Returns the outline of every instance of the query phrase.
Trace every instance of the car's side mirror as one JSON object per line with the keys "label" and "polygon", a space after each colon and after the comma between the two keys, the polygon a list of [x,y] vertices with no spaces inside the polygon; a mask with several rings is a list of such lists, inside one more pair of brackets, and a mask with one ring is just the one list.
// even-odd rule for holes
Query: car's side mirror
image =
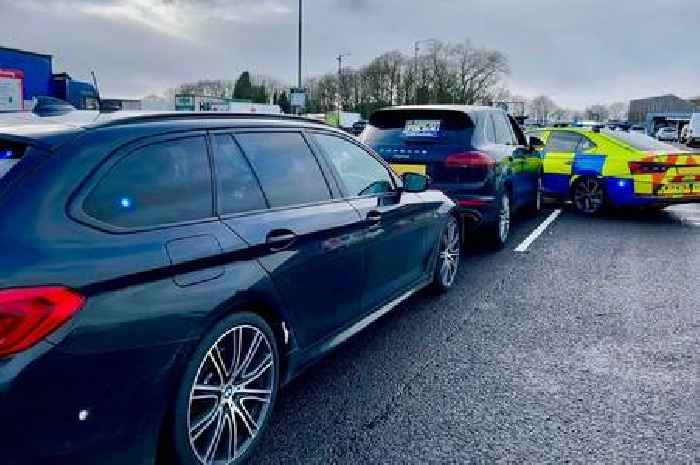
{"label": "car's side mirror", "polygon": [[403,184],[403,190],[406,192],[418,193],[427,190],[429,178],[426,176],[416,173],[407,172],[402,174],[401,177]]}
{"label": "car's side mirror", "polygon": [[539,138],[535,136],[529,136],[529,147],[531,151],[541,150],[545,145],[545,143]]}

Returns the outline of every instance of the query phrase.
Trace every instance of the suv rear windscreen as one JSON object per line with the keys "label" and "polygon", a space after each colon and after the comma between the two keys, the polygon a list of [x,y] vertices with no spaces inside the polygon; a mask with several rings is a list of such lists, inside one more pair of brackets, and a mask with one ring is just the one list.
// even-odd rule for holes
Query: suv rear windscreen
{"label": "suv rear windscreen", "polygon": [[6,140],[0,139],[0,178],[2,178],[17,164],[24,154],[26,149],[26,145]]}
{"label": "suv rear windscreen", "polygon": [[469,143],[474,128],[474,124],[467,114],[459,111],[419,109],[418,110],[408,109],[406,110],[393,110],[379,111],[373,114],[362,136],[363,142],[371,146],[384,145],[400,145],[408,142],[415,143],[433,143],[455,145],[463,145]]}

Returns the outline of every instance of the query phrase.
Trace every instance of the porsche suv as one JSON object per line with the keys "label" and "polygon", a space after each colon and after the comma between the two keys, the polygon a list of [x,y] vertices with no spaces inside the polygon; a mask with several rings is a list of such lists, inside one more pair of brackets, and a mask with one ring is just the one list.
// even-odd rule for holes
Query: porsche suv
{"label": "porsche suv", "polygon": [[417,174],[397,175],[377,155],[350,136],[316,122],[278,116],[203,114],[118,115],[74,123],[71,116],[0,126],[0,447],[2,464],[179,464],[242,463],[253,453],[267,425],[280,387],[309,365],[423,287],[431,286],[441,292],[453,285],[459,262],[459,220],[454,203],[440,192],[426,190],[426,178]]}
{"label": "porsche suv", "polygon": [[516,121],[502,110],[493,107],[453,105],[426,105],[385,108],[374,113],[361,137],[362,141],[374,149],[399,172],[414,172],[430,176],[432,187],[442,191],[455,201],[467,227],[478,229],[495,248],[503,248],[509,236],[511,219],[515,211],[538,212],[541,207],[542,164],[538,154],[527,142]]}

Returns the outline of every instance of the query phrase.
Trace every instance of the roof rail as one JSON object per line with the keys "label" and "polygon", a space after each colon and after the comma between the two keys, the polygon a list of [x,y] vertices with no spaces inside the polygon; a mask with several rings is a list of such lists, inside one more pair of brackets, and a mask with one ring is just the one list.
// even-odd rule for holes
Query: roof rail
{"label": "roof rail", "polygon": [[108,126],[128,124],[134,124],[142,122],[170,120],[207,119],[273,119],[291,121],[306,122],[323,125],[328,125],[326,122],[304,117],[284,114],[247,113],[211,112],[187,112],[175,111],[173,112],[151,112],[140,114],[136,114],[129,112],[124,117],[120,117],[120,112],[115,112],[108,115],[113,118],[103,123],[97,122],[97,126]]}

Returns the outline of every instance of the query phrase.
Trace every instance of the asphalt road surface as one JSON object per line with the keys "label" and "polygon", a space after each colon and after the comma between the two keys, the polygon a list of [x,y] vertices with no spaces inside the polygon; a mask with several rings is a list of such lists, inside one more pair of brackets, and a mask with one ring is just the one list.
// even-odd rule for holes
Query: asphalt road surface
{"label": "asphalt road surface", "polygon": [[600,218],[583,218],[566,208],[522,254],[514,249],[549,216],[554,206],[533,219],[520,221],[506,250],[491,254],[475,248],[465,251],[456,285],[449,294],[435,298],[424,294],[414,296],[303,375],[282,392],[272,423],[251,463],[270,464],[477,463],[511,462],[520,463],[692,463],[700,457],[697,434],[700,289],[700,204],[676,206],[658,213],[616,213]]}

